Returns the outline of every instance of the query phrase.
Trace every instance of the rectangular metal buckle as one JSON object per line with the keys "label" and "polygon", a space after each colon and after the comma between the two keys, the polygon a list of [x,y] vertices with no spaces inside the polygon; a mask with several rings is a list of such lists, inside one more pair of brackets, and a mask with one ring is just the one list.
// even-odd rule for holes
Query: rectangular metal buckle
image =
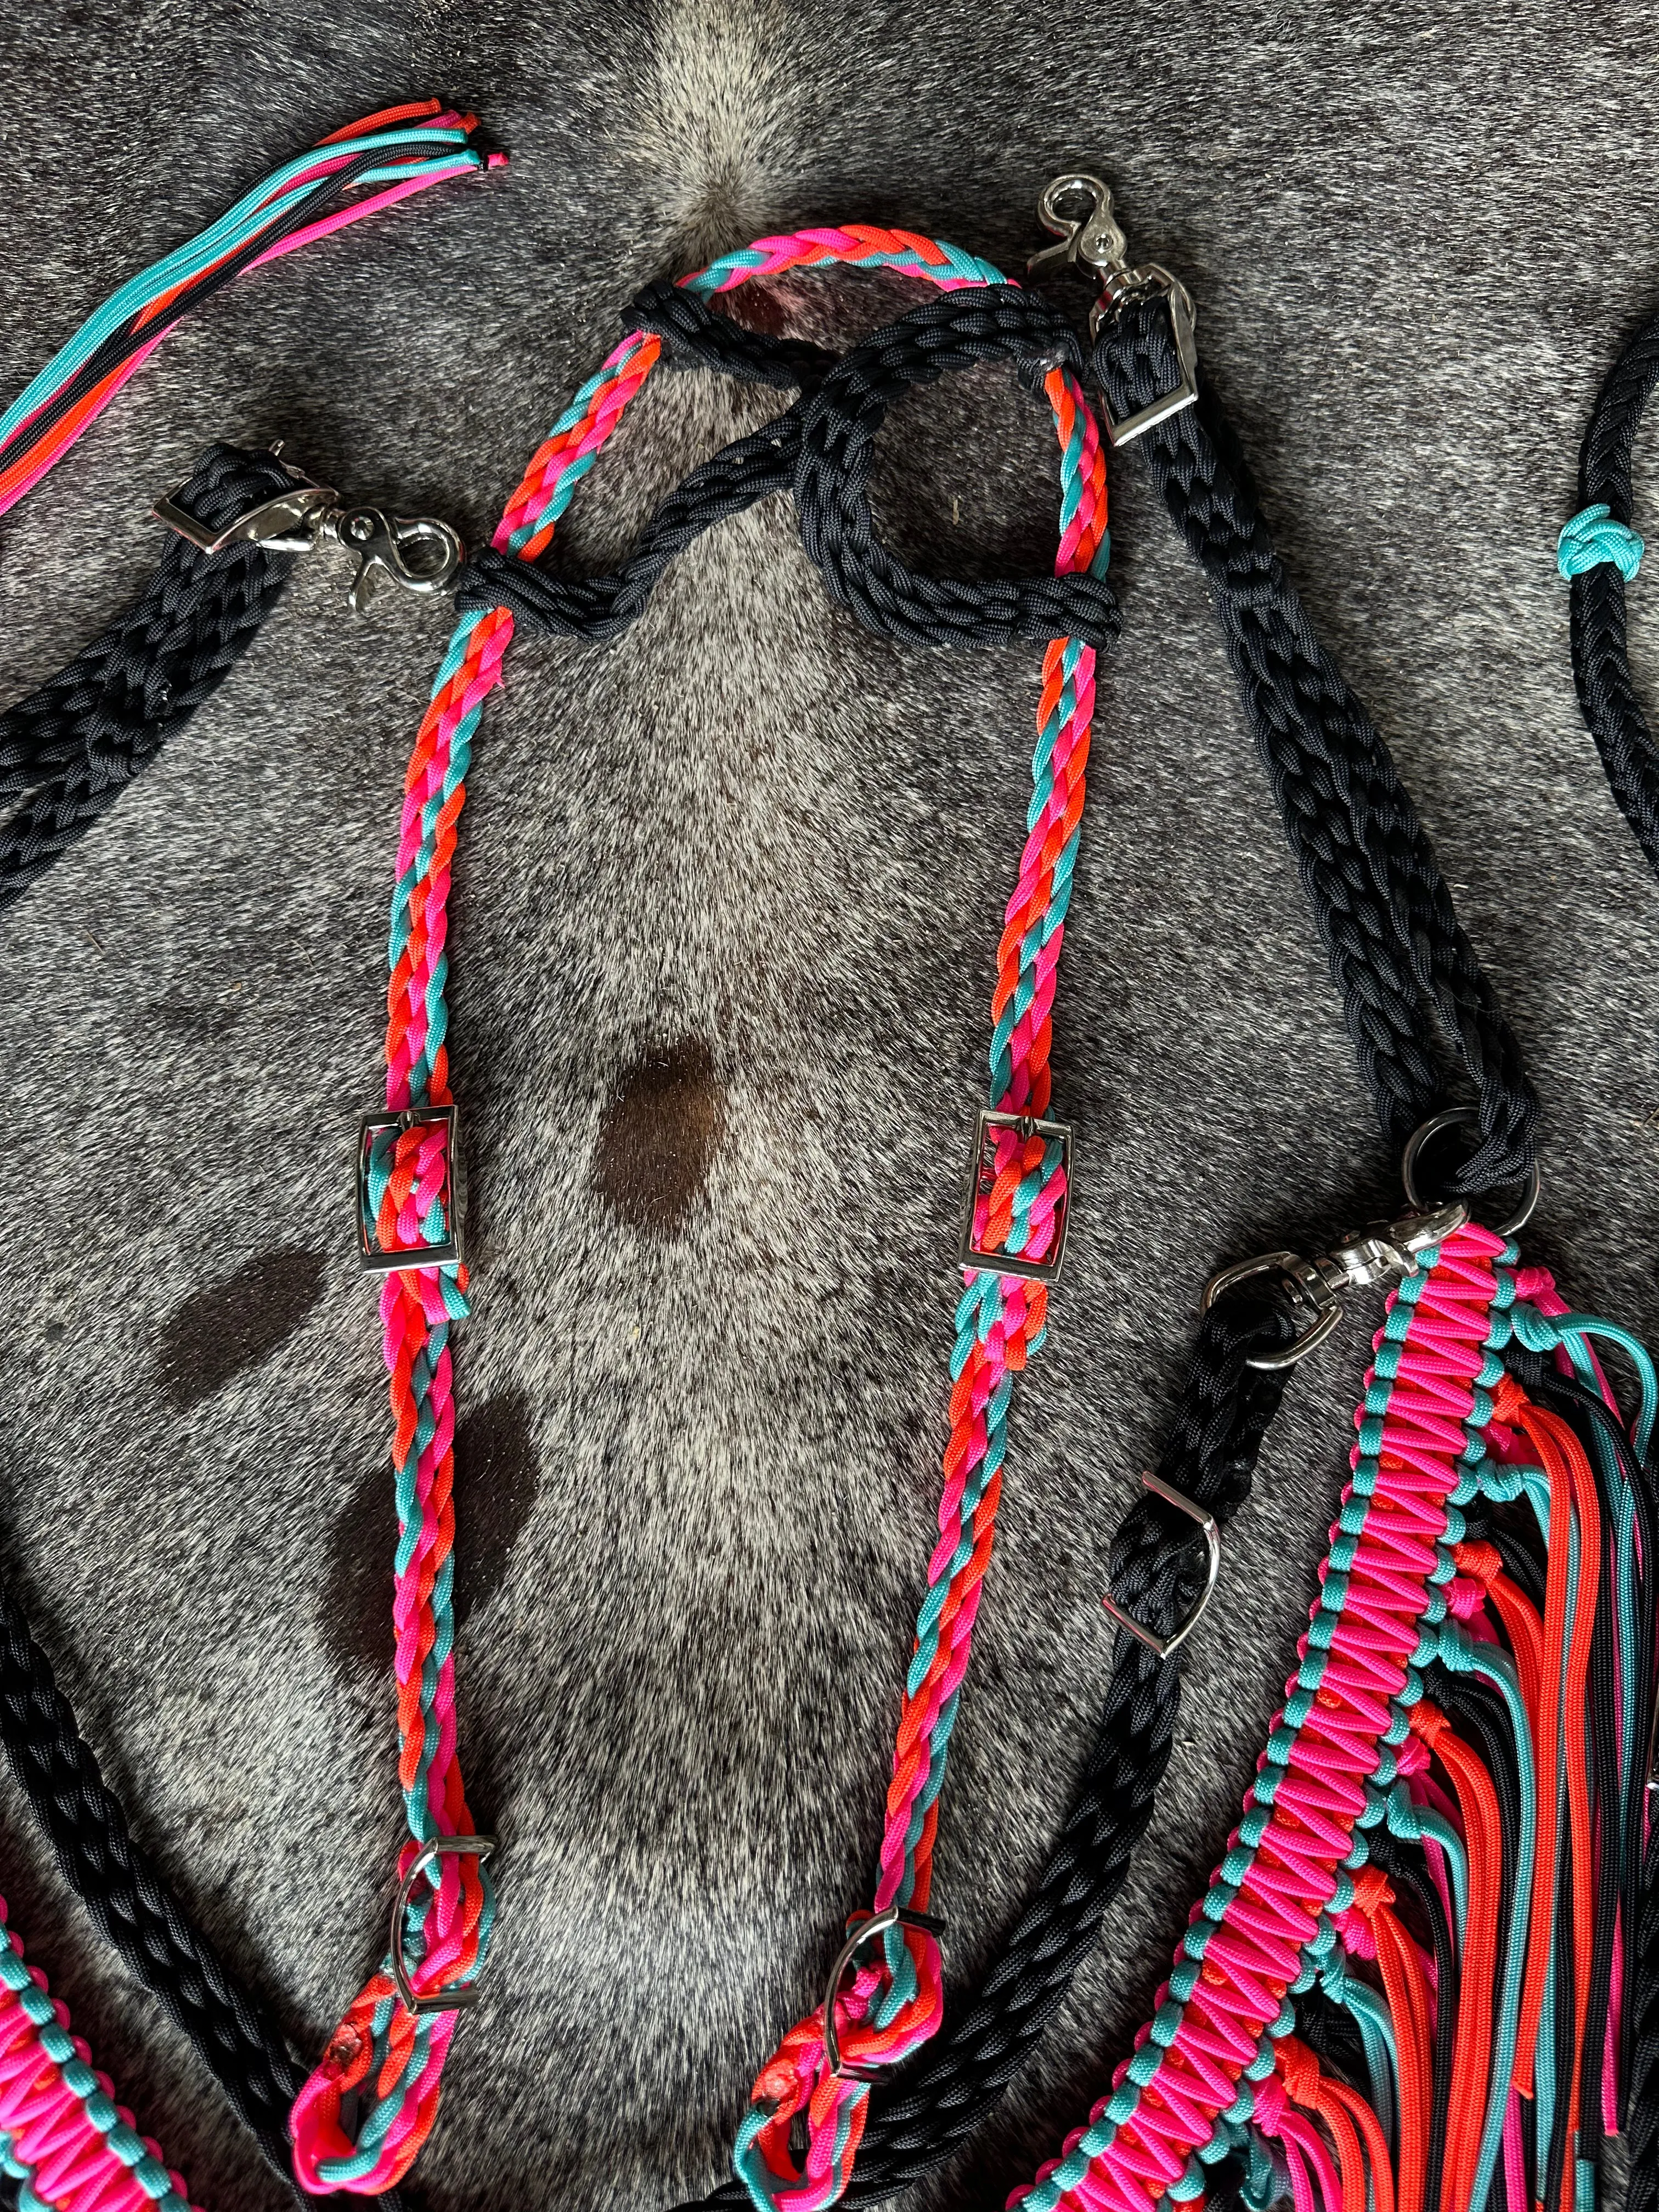
{"label": "rectangular metal buckle", "polygon": [[[1073,1136],[1070,1126],[1014,1113],[981,1109],[977,1116],[974,1148],[967,1183],[958,1262],[963,1267],[1048,1284],[1057,1280],[1062,1261],[1069,1223]],[[1014,1129],[1024,1137],[1040,1136],[1046,1142],[1057,1139],[1064,1147],[1062,1164],[1067,1177],[1067,1192],[1057,1209],[1054,1241],[1048,1257],[1039,1262],[1012,1255],[988,1252],[973,1243],[976,1199],[993,1186],[986,1181],[988,1139],[1002,1127]]]}
{"label": "rectangular metal buckle", "polygon": [[1168,392],[1125,419],[1115,419],[1102,396],[1102,413],[1108,439],[1114,449],[1120,448],[1197,402],[1195,333],[1191,299],[1184,286],[1160,268],[1152,267],[1144,273],[1167,282],[1166,299],[1182,375],[1178,383]]}
{"label": "rectangular metal buckle", "polygon": [[[361,1264],[366,1273],[382,1274],[460,1264],[463,1258],[463,1219],[465,1200],[465,1176],[459,1144],[459,1113],[453,1103],[365,1114],[360,1118],[356,1174],[356,1235]],[[445,1129],[446,1182],[442,1200],[450,1231],[447,1240],[403,1250],[383,1250],[371,1240],[368,1209],[368,1166],[371,1141],[377,1134],[441,1124]]]}

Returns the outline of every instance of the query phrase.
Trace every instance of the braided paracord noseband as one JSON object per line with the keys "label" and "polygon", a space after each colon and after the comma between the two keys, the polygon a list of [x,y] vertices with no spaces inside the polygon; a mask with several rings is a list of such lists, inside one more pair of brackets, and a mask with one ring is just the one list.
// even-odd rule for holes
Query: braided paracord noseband
{"label": "braided paracord noseband", "polygon": [[[1343,1000],[1352,1036],[1385,1135],[1399,1146],[1447,1104],[1435,1027],[1451,1042],[1477,1095],[1480,1146],[1446,1182],[1453,1192],[1471,1197],[1525,1182],[1532,1165],[1537,1104],[1516,1042],[1455,912],[1431,848],[1379,732],[1320,643],[1272,544],[1247,469],[1212,392],[1201,386],[1199,400],[1146,430],[1136,442],[1176,525],[1209,580],[1248,715]],[[1131,301],[1103,322],[1091,368],[1115,416],[1132,416],[1174,388],[1182,374],[1166,301],[1155,298]]]}
{"label": "braided paracord noseband", "polygon": [[[453,1394],[447,1331],[466,1309],[454,1209],[457,1170],[445,1040],[446,899],[471,738],[514,629],[514,615],[500,604],[465,617],[447,654],[410,768],[392,922],[386,1118],[364,1128],[362,1224],[365,1250],[389,1270],[381,1302],[396,1425],[393,1449],[401,1528],[396,1607],[403,1784],[411,1835],[401,1861],[410,1905],[398,1930],[410,1996],[452,2005],[483,1966],[493,1921],[494,1895],[455,1764],[448,1559],[453,1542]],[[980,1128],[972,1237],[975,1249],[1040,1270],[1060,1242],[1069,1139],[1048,1123],[1048,1012],[1078,842],[1093,690],[1093,647],[1060,636],[1046,652],[1030,838],[1004,928],[994,1009],[993,1106],[1007,1119]],[[1012,1377],[1043,1335],[1047,1289],[1041,1281],[975,1268],[961,1305],[940,1530],[905,1697],[875,1909],[926,1914],[937,1794],[994,1522]],[[430,2130],[455,2014],[404,2003],[390,1956],[348,2013],[293,2115],[296,2170],[306,2186],[374,2189],[401,2176]],[[913,234],[854,227],[767,240],[697,274],[684,289],[707,296],[755,275],[835,261],[921,274],[942,287],[997,287],[978,331],[984,352],[1011,352],[1037,368],[1043,346],[1075,345],[1049,312],[1011,290],[990,264]],[[631,331],[556,425],[501,518],[494,550],[530,563],[542,552],[574,490],[663,349],[659,336]],[[788,2077],[782,2120],[757,2103],[738,2154],[757,2174],[785,2172],[793,2111],[810,2106],[807,2197],[838,2190],[861,2125],[867,2085],[829,2074],[820,2026],[792,2034],[766,2074]],[[926,1926],[895,1924],[837,2005],[846,2057],[861,2065],[902,2057],[933,2032],[939,2003],[939,1949]],[[1041,371],[1061,447],[1062,505],[1057,574],[1087,574],[1105,544],[1104,480],[1098,438],[1070,368]],[[360,2091],[355,2131],[342,2125],[342,2097]]]}

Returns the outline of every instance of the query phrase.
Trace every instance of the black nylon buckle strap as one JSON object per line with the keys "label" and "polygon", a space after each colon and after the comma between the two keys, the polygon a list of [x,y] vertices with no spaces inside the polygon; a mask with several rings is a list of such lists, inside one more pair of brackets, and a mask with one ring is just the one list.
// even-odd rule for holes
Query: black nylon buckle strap
{"label": "black nylon buckle strap", "polygon": [[[241,544],[211,556],[170,532],[157,570],[137,602],[49,682],[0,717],[0,802],[18,802],[0,826],[0,910],[15,902],[106,810],[215,690],[252,643],[286,584],[295,556]],[[216,444],[206,450],[179,499],[198,520],[217,529],[292,485],[276,457]]]}
{"label": "black nylon buckle strap", "polygon": [[[1606,561],[1573,577],[1571,588],[1572,668],[1582,713],[1600,753],[1613,793],[1656,871],[1659,872],[1659,750],[1634,688],[1628,657],[1625,577],[1615,565]],[[1580,452],[1580,507],[1605,502],[1613,522],[1629,526],[1632,520],[1632,465],[1633,445],[1649,397],[1659,378],[1659,314],[1640,327],[1608,375],[1595,404]]]}
{"label": "black nylon buckle strap", "polygon": [[[1396,1147],[1448,1103],[1436,1028],[1449,1039],[1477,1094],[1481,1144],[1446,1183],[1449,1194],[1472,1197],[1523,1181],[1532,1167],[1537,1105],[1517,1044],[1458,919],[1431,845],[1378,730],[1322,647],[1273,547],[1248,470],[1212,389],[1204,383],[1199,402],[1146,431],[1136,442],[1182,536],[1209,580],[1246,709],[1341,994],[1352,1036],[1385,1134]],[[1132,413],[1175,386],[1181,374],[1167,311],[1155,300],[1131,302],[1103,321],[1091,368],[1115,415]]]}
{"label": "black nylon buckle strap", "polygon": [[[876,2203],[916,2183],[950,2159],[994,2107],[1064,2002],[1145,1832],[1170,1755],[1180,1698],[1180,1667],[1120,1632],[1099,1729],[1048,1858],[1000,1953],[975,1993],[951,1996],[944,2030],[900,2079],[872,2088],[858,2166],[844,2200],[849,2207]],[[1242,1293],[1223,1299],[1202,1321],[1158,1474],[1224,1523],[1248,1502],[1258,1453],[1281,1399],[1289,1372],[1256,1370],[1250,1360],[1286,1346],[1295,1326],[1284,1309]],[[1172,1630],[1203,1585],[1205,1548],[1188,1518],[1146,1497],[1126,1515],[1112,1548],[1111,1583],[1120,1600],[1155,1629]],[[742,2212],[750,2201],[741,2184],[731,2179],[679,2212]]]}

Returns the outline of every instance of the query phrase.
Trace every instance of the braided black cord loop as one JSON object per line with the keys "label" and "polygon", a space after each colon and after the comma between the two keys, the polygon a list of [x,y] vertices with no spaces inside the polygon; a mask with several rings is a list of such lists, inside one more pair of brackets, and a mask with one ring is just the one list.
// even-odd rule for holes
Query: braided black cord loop
{"label": "braided black cord loop", "polygon": [[838,356],[809,342],[755,332],[711,309],[700,295],[665,277],[645,285],[626,308],[622,319],[628,329],[645,329],[660,337],[672,361],[706,367],[743,380],[769,385],[779,389],[806,391],[815,388],[836,364]]}
{"label": "braided black cord loop", "polygon": [[[1628,659],[1625,577],[1613,563],[1602,562],[1574,577],[1571,586],[1572,668],[1582,713],[1601,755],[1613,792],[1656,872],[1659,872],[1659,752],[1635,690]],[[1648,398],[1659,377],[1659,314],[1641,326],[1608,375],[1593,411],[1580,453],[1580,506],[1606,502],[1613,520],[1628,526],[1632,521],[1632,459],[1633,444]]]}
{"label": "braided black cord loop", "polygon": [[1074,334],[1048,304],[1014,286],[988,287],[939,296],[880,330],[837,360],[815,347],[743,331],[674,285],[648,286],[629,308],[629,321],[666,329],[693,360],[749,380],[805,390],[794,406],[700,465],[654,510],[622,569],[609,576],[569,579],[489,548],[475,554],[457,576],[457,607],[465,613],[503,605],[533,629],[600,642],[616,638],[638,617],[665,568],[703,532],[773,492],[793,488],[804,543],[836,599],[875,634],[908,645],[1004,643],[1068,635],[1097,647],[1115,643],[1121,624],[1115,599],[1103,580],[1085,574],[975,582],[921,575],[895,560],[877,538],[867,489],[874,438],[892,402],[910,389],[988,359],[1012,359],[1027,379],[1058,364],[1081,374],[1082,356]]}
{"label": "braided black cord loop", "polygon": [[[0,1732],[9,1762],[52,1845],[64,1881],[85,1903],[97,1928],[191,2042],[254,2135],[271,2167],[294,2186],[286,2119],[307,2075],[266,2007],[223,1964],[209,1939],[195,1928],[165,1878],[131,1834],[125,1812],[108,1786],[16,1599],[0,1581]],[[302,2202],[344,2207],[361,2200],[336,2195]],[[400,2200],[391,2191],[375,2200],[389,2212],[401,2212]]]}
{"label": "braided black cord loop", "polygon": [[918,574],[890,556],[877,538],[867,489],[874,440],[891,404],[910,390],[984,361],[1012,359],[1027,382],[1050,368],[1066,366],[1080,377],[1083,365],[1078,340],[1057,310],[1030,291],[1004,285],[980,287],[933,297],[848,351],[805,401],[794,491],[803,540],[834,598],[875,633],[912,645],[998,643],[1067,636],[1099,647],[1115,643],[1121,624],[1115,596],[1103,580],[1085,573],[969,583]]}
{"label": "braided black cord loop", "polygon": [[[252,643],[287,581],[295,557],[240,544],[211,557],[171,532],[157,570],[138,600],[52,679],[0,717],[0,801],[19,801],[0,824],[0,910],[11,904],[100,817],[213,692]],[[249,509],[292,486],[292,480],[274,456],[216,444],[207,449],[179,498],[205,525],[222,529]]]}
{"label": "braided black cord loop", "polygon": [[[846,2195],[848,2205],[873,2204],[912,2185],[947,2160],[995,2106],[1066,1996],[1147,1826],[1171,1751],[1180,1696],[1180,1659],[1163,1659],[1121,1631],[1099,1729],[1048,1859],[1003,1948],[975,1993],[948,2006],[946,2028],[904,2074],[872,2089],[858,2165]],[[1250,1358],[1286,1347],[1296,1332],[1283,1310],[1241,1295],[1221,1301],[1203,1320],[1158,1474],[1224,1523],[1248,1501],[1258,1453],[1281,1399],[1287,1372],[1252,1369]],[[1203,1546],[1190,1519],[1150,1496],[1127,1513],[1112,1547],[1111,1585],[1117,1601],[1158,1633],[1171,1631],[1203,1587]],[[742,2184],[729,2179],[684,2212],[715,2212],[748,2205]]]}
{"label": "braided black cord loop", "polygon": [[[1200,398],[1136,441],[1176,524],[1210,582],[1243,701],[1345,1006],[1348,1025],[1385,1134],[1396,1146],[1447,1103],[1436,1042],[1435,1014],[1477,1091],[1481,1145],[1446,1182],[1453,1193],[1472,1197],[1523,1181],[1531,1168],[1537,1105],[1517,1045],[1458,920],[1428,839],[1377,729],[1323,648],[1273,547],[1249,476],[1213,391],[1204,385]],[[1091,370],[1115,416],[1135,411],[1176,386],[1180,372],[1168,310],[1160,300],[1133,301],[1103,324]]]}
{"label": "braided black cord loop", "polygon": [[621,570],[607,576],[570,579],[556,576],[539,565],[489,548],[480,549],[457,574],[457,607],[463,613],[504,606],[532,629],[602,642],[616,638],[638,618],[660,577],[678,555],[708,528],[747,509],[763,496],[789,488],[801,431],[798,404],[749,435],[732,441],[695,470],[657,507]]}

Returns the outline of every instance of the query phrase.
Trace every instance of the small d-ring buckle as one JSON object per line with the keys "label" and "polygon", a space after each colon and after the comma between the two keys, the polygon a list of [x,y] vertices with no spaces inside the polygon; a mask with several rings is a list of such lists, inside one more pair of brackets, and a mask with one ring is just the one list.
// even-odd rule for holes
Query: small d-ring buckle
{"label": "small d-ring buckle", "polygon": [[1117,1604],[1109,1591],[1102,1596],[1102,1607],[1116,1625],[1133,1635],[1162,1659],[1171,1656],[1192,1632],[1207,1608],[1218,1581],[1222,1555],[1219,1528],[1212,1514],[1150,1471],[1142,1474],[1143,1487],[1180,1510],[1199,1525],[1206,1543],[1206,1562],[1205,1588],[1178,1626],[1168,1637],[1161,1637],[1144,1626]]}
{"label": "small d-ring buckle", "polygon": [[495,1836],[477,1834],[453,1834],[434,1837],[419,1849],[401,1883],[392,1913],[390,1953],[393,1978],[400,2001],[412,2014],[427,2014],[467,2008],[476,2002],[480,1991],[472,1984],[421,1996],[414,1990],[404,1950],[404,1917],[416,1883],[441,1856],[474,1856],[482,1861],[492,1856],[497,1846]]}
{"label": "small d-ring buckle", "polygon": [[824,2053],[832,2077],[868,2083],[878,2079],[882,2069],[842,2059],[835,2020],[836,2002],[842,1977],[861,1949],[897,1925],[916,1929],[939,1940],[946,1926],[943,1919],[894,1904],[878,1911],[857,1915],[831,1971],[823,2008]]}
{"label": "small d-ring buckle", "polygon": [[[1401,1176],[1407,1200],[1413,1207],[1419,1210],[1425,1205],[1417,1188],[1415,1172],[1421,1153],[1429,1142],[1443,1129],[1460,1125],[1478,1125],[1478,1112],[1470,1105],[1457,1105],[1439,1112],[1419,1126],[1407,1143],[1401,1161]],[[1492,1231],[1506,1241],[1526,1225],[1536,1207],[1540,1192],[1540,1172],[1535,1158],[1529,1167],[1519,1206],[1506,1222]]]}

